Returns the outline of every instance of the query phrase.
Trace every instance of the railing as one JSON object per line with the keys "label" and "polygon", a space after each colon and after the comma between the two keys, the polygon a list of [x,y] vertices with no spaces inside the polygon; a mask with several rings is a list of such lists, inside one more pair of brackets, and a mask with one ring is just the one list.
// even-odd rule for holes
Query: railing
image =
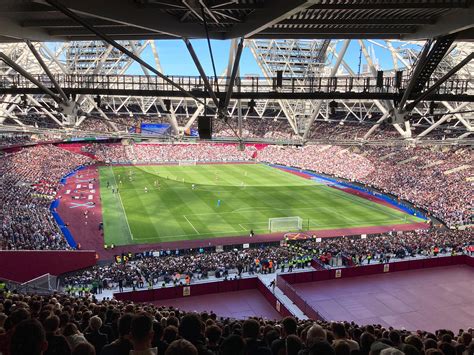
{"label": "railing", "polygon": [[309,305],[290,283],[285,280],[281,275],[277,275],[277,287],[310,319],[317,320],[325,320],[325,318],[320,314],[310,305]]}
{"label": "railing", "polygon": [[[279,93],[290,94],[313,93],[387,93],[396,94],[405,89],[408,83],[408,77],[403,78],[398,87],[394,77],[385,77],[381,86],[377,86],[377,77],[353,77],[343,76],[341,77],[329,77],[283,78],[281,86],[277,86],[275,79],[270,84],[265,78],[255,77],[249,77],[239,78],[235,81],[234,92],[249,93]],[[54,75],[54,78],[64,90],[96,90],[146,92],[179,92],[178,88],[156,76],[134,75],[88,75],[87,74]],[[437,90],[436,94],[469,95],[474,94],[472,87],[473,80],[453,78],[442,84]],[[35,85],[21,75],[0,75],[0,91],[6,91],[16,89],[36,89]],[[171,80],[187,91],[201,93],[206,91],[204,82],[200,76],[168,76]],[[229,77],[210,77],[209,81],[214,91],[223,94],[227,91]],[[36,75],[35,78],[45,86],[54,90],[54,86],[47,75]],[[430,80],[427,85],[432,85],[435,80]]]}

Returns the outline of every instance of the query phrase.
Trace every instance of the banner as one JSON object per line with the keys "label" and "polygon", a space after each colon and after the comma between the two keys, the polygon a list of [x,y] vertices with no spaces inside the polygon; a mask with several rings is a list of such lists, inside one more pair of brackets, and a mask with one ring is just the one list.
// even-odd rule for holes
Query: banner
{"label": "banner", "polygon": [[183,297],[185,297],[190,296],[191,292],[191,288],[190,286],[187,286],[183,287]]}

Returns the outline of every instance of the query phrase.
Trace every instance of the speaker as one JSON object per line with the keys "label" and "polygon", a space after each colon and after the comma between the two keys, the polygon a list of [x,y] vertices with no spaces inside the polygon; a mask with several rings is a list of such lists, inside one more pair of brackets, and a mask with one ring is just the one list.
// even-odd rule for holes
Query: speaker
{"label": "speaker", "polygon": [[382,88],[383,86],[383,75],[384,75],[383,71],[377,71],[377,74],[376,85],[378,88]]}
{"label": "speaker", "polygon": [[279,70],[275,73],[277,74],[276,81],[276,87],[281,88],[283,85],[283,71],[281,70]]}
{"label": "speaker", "polygon": [[402,83],[403,71],[396,71],[395,76],[395,87],[399,89],[401,88]]}
{"label": "speaker", "polygon": [[212,137],[212,122],[210,117],[204,116],[199,116],[198,119],[198,132],[200,139],[211,139]]}
{"label": "speaker", "polygon": [[163,102],[167,113],[169,113],[171,108],[171,100],[169,99],[164,99]]}

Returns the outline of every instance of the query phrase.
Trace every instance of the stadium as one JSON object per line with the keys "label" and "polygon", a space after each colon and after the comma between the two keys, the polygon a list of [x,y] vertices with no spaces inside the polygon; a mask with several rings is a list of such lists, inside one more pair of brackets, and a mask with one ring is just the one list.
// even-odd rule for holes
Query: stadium
{"label": "stadium", "polygon": [[473,222],[474,2],[469,0],[136,0],[132,1],[8,0],[0,1],[0,271],[0,355],[79,354],[294,355],[474,355],[474,241]]}

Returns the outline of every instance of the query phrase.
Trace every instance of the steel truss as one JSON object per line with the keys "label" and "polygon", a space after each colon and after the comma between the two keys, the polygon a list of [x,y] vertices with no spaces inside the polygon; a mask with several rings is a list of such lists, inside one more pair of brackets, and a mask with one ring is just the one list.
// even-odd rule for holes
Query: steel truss
{"label": "steel truss", "polygon": [[[403,69],[406,75],[412,71],[424,43],[364,40],[248,40],[244,42],[253,54],[264,75],[267,85],[272,87],[276,92],[283,91],[276,80],[278,70],[282,72],[284,78],[290,77],[294,84],[303,94],[308,86],[309,78],[321,76],[334,76],[359,80],[376,76],[378,71],[383,69],[385,78],[394,77],[396,72]],[[37,94],[5,94],[0,100],[0,124],[33,125],[67,129],[85,127],[92,120],[101,122],[101,130],[124,132],[134,123],[117,125],[116,117],[128,117],[168,121],[173,128],[174,135],[181,136],[194,124],[197,117],[204,112],[204,105],[191,97],[155,97],[124,95],[117,96],[82,94],[66,98],[78,107],[77,115],[66,115],[47,93]],[[365,138],[369,138],[390,115],[396,103],[388,100],[350,99],[337,100],[335,108],[334,100],[270,99],[255,100],[254,109],[248,109],[248,100],[230,99],[226,111],[236,128],[238,115],[242,118],[287,120],[296,138],[311,140],[313,131],[319,122],[339,124],[344,123],[366,123],[368,128]],[[33,43],[34,47],[53,75],[125,75],[134,61],[109,44],[101,41],[62,42],[55,47],[44,43]],[[462,138],[467,138],[472,132],[474,104],[467,102],[452,102],[444,101],[434,104],[424,101],[415,106],[408,121],[402,123],[394,122],[388,125],[404,139],[440,137],[445,132]],[[32,75],[46,75],[31,49],[25,44],[0,44],[0,51]],[[433,79],[439,79],[474,50],[474,43],[455,42],[433,75]],[[154,56],[153,68],[162,71],[156,44],[153,40],[141,41],[120,41],[121,45],[139,57],[149,46]],[[453,76],[458,79],[467,81],[472,92],[474,63],[472,61]],[[358,45],[361,57],[359,69],[351,65],[345,54],[349,45]],[[228,84],[225,78],[230,76],[237,45],[236,40],[231,48],[228,68],[219,81],[220,86]],[[392,60],[392,68],[382,68],[373,48],[384,51]],[[0,76],[15,74],[14,69],[0,61]],[[242,83],[237,80],[233,93],[240,92]],[[154,77],[146,67],[141,66],[144,75]],[[216,108],[207,112],[219,120]],[[251,75],[244,79],[253,80]],[[208,101],[209,107],[216,107]]]}

